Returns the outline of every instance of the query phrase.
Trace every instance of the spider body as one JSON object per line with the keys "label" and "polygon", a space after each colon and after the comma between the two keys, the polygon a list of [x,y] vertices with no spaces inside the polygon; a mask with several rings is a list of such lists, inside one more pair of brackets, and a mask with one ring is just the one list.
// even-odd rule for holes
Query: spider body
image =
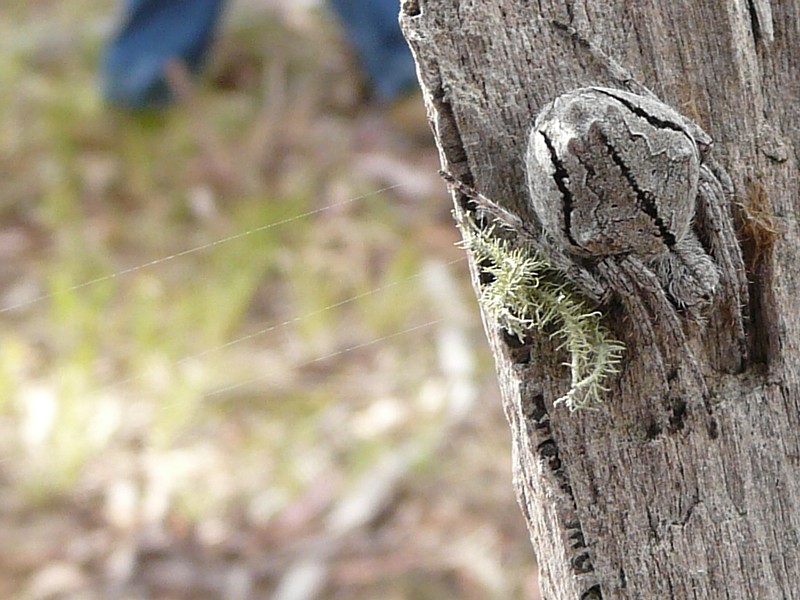
{"label": "spider body", "polygon": [[[728,174],[713,158],[711,136],[642,87],[644,95],[603,87],[579,88],[557,97],[540,112],[529,133],[525,161],[532,220],[510,211],[443,171],[444,178],[474,203],[475,207],[515,234],[518,241],[540,255],[585,296],[601,306],[614,297],[622,303],[635,332],[634,339],[660,348],[657,361],[666,378],[666,364],[682,365],[691,354],[679,315],[703,326],[706,314],[730,351],[719,357],[718,367],[737,373],[745,363],[746,345],[742,308],[747,304],[747,286],[741,252],[734,230],[732,214],[733,185]],[[714,311],[702,310],[713,302]],[[693,368],[699,382],[703,377]]]}
{"label": "spider body", "polygon": [[710,301],[719,283],[718,267],[700,243],[693,227],[698,206],[718,202],[718,198],[701,185],[701,180],[713,180],[718,186],[722,185],[704,163],[711,146],[711,139],[701,128],[658,100],[611,88],[590,87],[576,89],[558,97],[540,112],[530,133],[526,155],[526,166],[531,206],[548,237],[566,254],[595,260],[616,259],[632,256],[644,262],[658,278],[671,300],[680,307],[691,307]]}

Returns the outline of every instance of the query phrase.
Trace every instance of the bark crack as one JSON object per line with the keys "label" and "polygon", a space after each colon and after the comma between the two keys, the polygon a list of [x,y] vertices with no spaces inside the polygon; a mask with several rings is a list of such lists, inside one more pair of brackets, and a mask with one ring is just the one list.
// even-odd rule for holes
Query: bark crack
{"label": "bark crack", "polygon": [[[561,502],[565,505],[558,512],[562,519],[562,526],[570,549],[575,552],[570,559],[571,570],[577,575],[585,575],[594,571],[594,567],[580,520],[577,503],[570,481],[563,464],[557,444],[553,436],[550,419],[543,393],[535,393],[528,397],[528,401],[523,403],[525,422],[529,437],[539,440],[535,447],[540,460],[546,465],[558,488],[563,494]],[[603,596],[592,596],[598,598]]]}

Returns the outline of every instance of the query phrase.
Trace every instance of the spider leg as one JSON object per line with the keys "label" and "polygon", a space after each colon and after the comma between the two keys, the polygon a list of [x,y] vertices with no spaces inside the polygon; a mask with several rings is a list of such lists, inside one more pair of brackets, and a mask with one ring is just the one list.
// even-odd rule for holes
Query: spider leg
{"label": "spider leg", "polygon": [[[603,261],[602,274],[616,282],[615,289],[634,321],[634,327],[637,334],[642,335],[645,342],[653,346],[655,350],[654,354],[660,357],[662,368],[672,373],[686,373],[688,388],[699,389],[707,398],[707,390],[701,369],[690,347],[679,316],[674,307],[667,297],[657,277],[635,256],[627,256],[619,259]],[[675,378],[667,376],[666,381]]]}
{"label": "spider leg", "polygon": [[524,220],[471,187],[460,181],[445,171],[440,171],[441,176],[458,191],[473,202],[477,209],[483,212],[497,224],[514,233],[517,237],[516,242],[530,247],[545,258],[553,268],[561,273],[577,287],[578,291],[597,304],[602,304],[607,301],[610,295],[610,289],[588,270],[580,265],[556,245],[550,242],[545,234],[534,223]]}
{"label": "spider leg", "polygon": [[731,178],[727,171],[720,165],[712,155],[709,155],[704,158],[701,168],[705,167],[710,174],[715,178],[722,188],[723,193],[728,197],[732,197],[735,191],[733,183]]}
{"label": "spider leg", "polygon": [[542,236],[542,241],[536,240],[533,245],[536,250],[545,256],[553,268],[564,274],[578,289],[581,293],[597,304],[605,304],[611,296],[611,288],[600,279],[593,275],[588,269],[584,268],[557,246],[549,241],[546,236]]}
{"label": "spider leg", "polygon": [[[622,303],[635,334],[635,342],[643,346],[658,349],[656,332],[653,326],[652,318],[645,304],[639,296],[637,286],[626,271],[622,268],[614,258],[607,258],[598,263],[598,272],[608,284]],[[666,381],[666,370],[660,352],[657,350],[654,367],[661,375],[663,380]]]}
{"label": "spider leg", "polygon": [[720,337],[720,367],[727,371],[738,372],[746,359],[747,352],[743,313],[748,301],[747,283],[741,250],[734,231],[731,207],[732,183],[726,172],[712,160],[701,167],[695,227],[717,265],[720,273],[720,286],[715,298],[715,305],[720,308],[712,312],[711,319],[713,329]]}
{"label": "spider leg", "polygon": [[670,251],[649,261],[649,265],[670,297],[679,308],[687,310],[697,321],[700,317],[699,307],[710,302],[719,284],[719,273],[713,260],[706,252],[693,232],[686,236],[672,247]]}
{"label": "spider leg", "polygon": [[[611,257],[602,260],[597,266],[598,274],[607,281],[622,304],[629,334],[625,342],[629,359],[646,365],[647,378],[656,383],[657,389],[668,389],[670,384],[667,366],[658,342],[659,335],[654,325],[653,318],[635,283],[628,273],[618,264],[617,259]],[[657,426],[656,430],[663,430],[670,421],[660,406],[649,404],[630,411],[631,419],[639,411],[644,417],[643,426],[649,431],[653,429],[650,423],[655,422]],[[639,387],[637,380],[630,380],[627,374],[623,374],[619,381],[622,398],[626,397],[625,389],[629,387]]]}

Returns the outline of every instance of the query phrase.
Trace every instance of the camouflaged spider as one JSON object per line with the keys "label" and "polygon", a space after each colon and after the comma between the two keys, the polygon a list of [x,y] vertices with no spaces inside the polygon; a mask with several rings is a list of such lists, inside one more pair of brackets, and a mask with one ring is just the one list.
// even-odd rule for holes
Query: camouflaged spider
{"label": "camouflaged spider", "polygon": [[[727,282],[738,277],[726,251],[738,247],[730,221],[730,210],[726,195],[733,191],[729,176],[710,159],[712,140],[701,128],[656,99],[609,88],[591,87],[570,91],[558,97],[540,113],[530,133],[525,162],[532,208],[548,237],[566,254],[598,262],[635,260],[654,274],[667,296],[678,308],[691,310],[709,302],[720,284],[720,277]],[[606,291],[621,291],[605,273]],[[709,244],[706,250],[699,241],[697,233]]]}
{"label": "camouflaged spider", "polygon": [[604,87],[585,87],[560,95],[540,112],[530,132],[525,160],[530,207],[538,222],[527,221],[445,174],[447,179],[497,221],[513,231],[519,239],[541,254],[587,297],[601,304],[616,295],[634,316],[637,327],[653,338],[653,330],[641,320],[664,317],[676,330],[678,310],[700,321],[701,309],[722,293],[734,313],[735,336],[741,341],[744,336],[739,308],[745,291],[740,250],[733,230],[730,201],[733,188],[729,175],[711,157],[712,139],[697,125],[654,97]]}

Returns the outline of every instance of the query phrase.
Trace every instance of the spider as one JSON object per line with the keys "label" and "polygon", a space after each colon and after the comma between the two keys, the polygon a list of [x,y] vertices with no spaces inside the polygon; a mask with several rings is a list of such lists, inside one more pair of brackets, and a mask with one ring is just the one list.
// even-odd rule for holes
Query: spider
{"label": "spider", "polygon": [[[525,161],[531,206],[550,240],[564,253],[591,260],[635,258],[654,273],[672,303],[681,309],[692,309],[709,303],[718,287],[722,270],[730,279],[732,265],[724,250],[737,246],[735,238],[726,240],[724,235],[733,231],[723,226],[731,220],[724,205],[726,190],[732,191],[728,175],[709,160],[712,140],[701,128],[657,100],[610,88],[592,87],[570,91],[556,98],[540,113],[530,133]],[[704,232],[711,255],[724,259],[716,263],[701,244],[693,227],[698,212],[717,224]],[[606,282],[613,292],[613,282]]]}
{"label": "spider", "polygon": [[587,297],[601,305],[616,297],[623,303],[640,338],[659,345],[661,352],[679,362],[681,349],[687,347],[680,314],[700,323],[704,308],[717,299],[725,309],[732,342],[743,348],[744,332],[740,310],[746,293],[741,254],[732,223],[730,200],[734,189],[730,178],[711,156],[712,139],[704,130],[653,96],[602,87],[584,87],[560,95],[540,112],[529,134],[525,162],[531,210],[537,219],[524,219],[443,173],[444,177],[494,219],[543,256]]}

